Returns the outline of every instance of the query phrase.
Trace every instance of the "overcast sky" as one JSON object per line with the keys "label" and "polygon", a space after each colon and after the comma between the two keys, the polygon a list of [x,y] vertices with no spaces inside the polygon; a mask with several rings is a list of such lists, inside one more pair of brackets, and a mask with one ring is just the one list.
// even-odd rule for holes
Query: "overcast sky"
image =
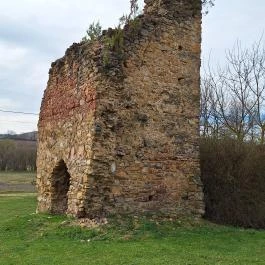
{"label": "overcast sky", "polygon": [[[118,22],[118,18],[129,10],[129,0],[8,0],[0,0],[0,110],[9,110],[38,113],[43,93],[46,86],[50,63],[63,56],[66,49],[74,42],[79,42],[88,26],[91,22],[99,20],[104,28],[115,26]],[[260,38],[265,28],[265,0],[216,0],[216,5],[203,20],[203,31],[202,58],[204,62],[211,55],[211,60],[213,64],[224,62],[225,51],[233,46],[236,40],[240,40],[244,46],[250,46],[252,42]],[[8,130],[12,130],[18,133],[35,130],[38,117],[31,115],[6,114],[0,111],[0,133],[4,133]]]}

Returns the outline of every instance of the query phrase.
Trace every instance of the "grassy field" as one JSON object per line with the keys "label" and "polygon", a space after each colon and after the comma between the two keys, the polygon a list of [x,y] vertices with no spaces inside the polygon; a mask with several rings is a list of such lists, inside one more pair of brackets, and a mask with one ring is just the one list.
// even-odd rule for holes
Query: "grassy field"
{"label": "grassy field", "polygon": [[265,264],[265,231],[248,230],[219,226],[205,222],[201,222],[196,224],[188,222],[184,224],[183,222],[156,222],[149,220],[131,218],[111,219],[108,225],[93,229],[88,229],[70,225],[72,221],[63,216],[35,215],[36,200],[35,195],[25,194],[12,194],[0,196],[0,264],[7,265],[15,264],[24,265],[61,265],[65,264],[74,265],[84,264],[95,265],[126,265],[165,264],[170,265],[181,264],[238,264],[242,265]]}
{"label": "grassy field", "polygon": [[10,172],[0,171],[0,194],[2,193],[17,192],[35,192],[35,187],[34,183],[36,175],[36,173],[28,172]]}

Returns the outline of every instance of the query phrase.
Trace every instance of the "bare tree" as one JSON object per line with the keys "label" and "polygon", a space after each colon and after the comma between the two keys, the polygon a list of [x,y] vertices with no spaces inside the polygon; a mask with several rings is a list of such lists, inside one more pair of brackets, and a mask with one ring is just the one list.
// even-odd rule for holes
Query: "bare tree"
{"label": "bare tree", "polygon": [[243,49],[238,41],[232,49],[227,52],[226,57],[227,65],[224,67],[219,67],[214,72],[209,66],[202,80],[201,118],[202,126],[202,134],[207,136],[215,134],[222,136],[227,134],[236,138],[241,141],[246,140],[259,140],[263,145],[265,141],[265,52],[261,45],[261,41],[253,45],[251,49]]}
{"label": "bare tree", "polygon": [[247,60],[249,61],[251,69],[250,73],[248,77],[245,81],[253,94],[254,102],[255,102],[254,121],[256,126],[259,131],[260,139],[260,143],[263,144],[265,143],[265,49],[261,45],[261,40],[258,42],[253,44],[252,48],[247,52]]}
{"label": "bare tree", "polygon": [[214,137],[218,137],[220,130],[221,125],[220,122],[220,115],[218,114],[217,105],[217,101],[214,92],[213,85],[215,86],[214,80],[208,77],[209,78],[204,78],[202,79],[201,90],[201,134],[205,137],[210,135]]}

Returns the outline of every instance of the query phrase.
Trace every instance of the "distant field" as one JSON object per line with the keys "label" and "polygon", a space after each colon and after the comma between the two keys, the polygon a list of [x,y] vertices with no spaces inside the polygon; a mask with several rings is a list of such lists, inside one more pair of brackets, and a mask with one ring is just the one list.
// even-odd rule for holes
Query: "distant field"
{"label": "distant field", "polygon": [[35,192],[35,184],[36,173],[28,172],[10,172],[0,171],[0,193],[13,192]]}
{"label": "distant field", "polygon": [[88,229],[70,225],[72,221],[64,216],[54,216],[42,214],[35,214],[36,204],[36,197],[26,193],[22,195],[18,194],[0,195],[0,264],[7,265],[15,264],[24,265],[81,265],[85,264],[92,265],[210,265],[234,264],[241,265],[253,265],[257,264],[264,265],[265,257],[265,231],[247,230],[216,225],[202,221],[197,223],[185,222],[156,222],[151,220],[130,218],[111,219],[109,224],[96,229]]}

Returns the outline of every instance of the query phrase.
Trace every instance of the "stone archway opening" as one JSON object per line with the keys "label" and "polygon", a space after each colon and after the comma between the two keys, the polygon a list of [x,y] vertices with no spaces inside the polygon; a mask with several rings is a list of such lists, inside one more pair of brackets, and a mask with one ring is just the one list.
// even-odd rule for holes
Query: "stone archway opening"
{"label": "stone archway opening", "polygon": [[64,160],[61,159],[57,164],[54,169],[52,173],[51,182],[51,213],[58,214],[62,214],[66,213],[68,206],[68,193],[70,185],[70,178],[71,178]]}

